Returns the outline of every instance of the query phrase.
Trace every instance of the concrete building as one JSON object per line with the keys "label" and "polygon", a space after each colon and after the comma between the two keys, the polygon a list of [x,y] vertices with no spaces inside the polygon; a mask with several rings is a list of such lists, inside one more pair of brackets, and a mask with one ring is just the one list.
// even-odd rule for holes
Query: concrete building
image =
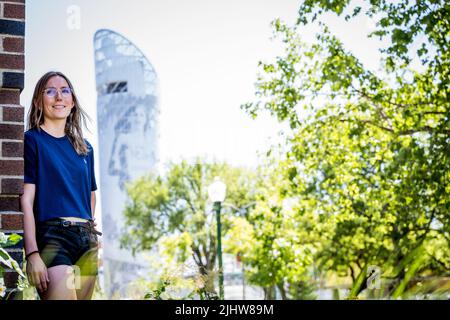
{"label": "concrete building", "polygon": [[126,296],[127,285],[132,281],[147,273],[146,267],[145,252],[133,257],[128,250],[120,249],[120,239],[124,226],[123,212],[127,198],[125,184],[157,168],[158,161],[158,142],[159,138],[158,121],[159,113],[157,88],[158,82],[156,71],[142,52],[132,43],[121,35],[111,30],[101,29],[96,32],[94,38],[96,85],[97,92],[98,154],[97,159],[100,169],[100,187],[102,203],[102,228],[104,233],[101,253],[103,262],[101,273],[105,285],[104,289],[109,298],[117,298]]}

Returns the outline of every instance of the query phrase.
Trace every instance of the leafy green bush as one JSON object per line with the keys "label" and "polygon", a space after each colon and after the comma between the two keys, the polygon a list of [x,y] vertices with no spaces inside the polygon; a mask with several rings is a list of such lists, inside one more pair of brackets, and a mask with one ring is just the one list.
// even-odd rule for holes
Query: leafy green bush
{"label": "leafy green bush", "polygon": [[27,282],[26,277],[19,265],[8,253],[4,248],[12,246],[18,243],[22,238],[22,237],[16,234],[6,235],[2,232],[0,232],[0,300],[7,299],[10,297],[6,295],[6,288],[4,283],[4,279],[5,267],[11,269],[15,270],[19,275],[18,285],[17,290],[21,291],[27,286]]}

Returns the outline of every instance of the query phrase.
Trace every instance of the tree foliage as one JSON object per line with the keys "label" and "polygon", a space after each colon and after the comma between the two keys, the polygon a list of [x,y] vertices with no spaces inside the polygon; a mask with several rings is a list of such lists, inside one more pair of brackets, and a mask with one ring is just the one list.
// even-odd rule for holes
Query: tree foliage
{"label": "tree foliage", "polygon": [[299,298],[302,293],[297,290],[295,286],[307,283],[310,279],[310,271],[315,251],[320,244],[320,236],[315,223],[316,217],[308,212],[304,212],[297,202],[287,197],[284,191],[287,183],[282,173],[270,167],[259,169],[258,179],[261,187],[255,191],[256,204],[246,219],[239,217],[234,219],[228,232],[225,244],[228,251],[240,256],[246,268],[246,277],[248,282],[264,288],[267,299],[274,299],[273,289],[277,288],[281,295],[282,299],[292,299]]}
{"label": "tree foliage", "polygon": [[[351,6],[351,1],[304,1],[300,7],[298,25],[290,27],[279,20],[273,22],[276,37],[285,44],[285,52],[272,63],[260,63],[261,71],[257,84],[257,101],[242,106],[253,118],[266,109],[279,120],[288,122],[291,130],[286,143],[289,148],[279,166],[289,184],[288,188],[282,187],[285,197],[297,199],[297,211],[312,214],[319,223],[313,228],[323,231],[315,259],[320,269],[350,276],[353,284],[349,297],[355,297],[365,288],[368,265],[380,265],[385,279],[391,279],[387,289],[393,297],[401,296],[415,277],[429,275],[448,275],[450,270],[449,233],[450,229],[450,176],[449,57],[448,42],[450,33],[449,6],[446,2],[429,1],[407,2],[369,1],[362,7]],[[389,37],[390,45],[382,50],[381,71],[376,73],[365,68],[358,58],[348,51],[320,18],[325,12],[333,12],[349,20],[364,12],[377,21],[377,29],[370,36]],[[319,20],[320,31],[311,45],[301,39],[302,26]]]}
{"label": "tree foliage", "polygon": [[[122,240],[123,245],[135,250],[150,249],[156,244],[162,245],[165,257],[183,262],[192,256],[203,276],[213,271],[216,255],[216,226],[207,197],[207,187],[217,175],[227,184],[227,199],[223,209],[224,251],[241,257],[248,282],[265,288],[266,298],[274,298],[273,289],[277,288],[283,299],[311,298],[311,283],[318,278],[332,276],[351,280],[348,298],[358,297],[366,289],[369,266],[380,266],[385,290],[378,296],[407,297],[424,278],[450,274],[450,205],[449,40],[450,32],[449,3],[440,1],[395,1],[373,0],[357,3],[347,0],[319,1],[306,0],[301,3],[297,25],[289,26],[278,20],[273,21],[274,34],[284,45],[284,53],[272,62],[260,62],[260,72],[256,86],[256,101],[241,106],[252,118],[265,111],[290,127],[284,146],[270,150],[272,159],[255,172],[223,164],[202,162],[171,164],[165,175],[144,177],[128,188],[130,199],[125,211],[128,230]],[[335,14],[348,21],[364,14],[375,21],[377,28],[367,36],[390,40],[389,44],[381,50],[380,71],[369,70],[330,30],[322,18],[326,14]],[[304,26],[316,22],[320,30],[311,44],[301,38]]]}
{"label": "tree foliage", "polygon": [[[213,274],[217,251],[215,215],[212,208],[212,204],[208,199],[208,186],[218,175],[227,186],[227,197],[222,209],[224,233],[228,228],[228,217],[244,214],[249,208],[246,204],[254,202],[253,195],[255,177],[250,169],[232,167],[225,163],[209,163],[199,159],[191,163],[184,160],[179,163],[170,163],[165,174],[158,175],[150,174],[141,178],[134,183],[128,186],[129,199],[124,212],[126,229],[121,240],[122,245],[132,249],[134,253],[139,250],[149,250],[158,245],[163,247],[162,253],[168,261],[175,259],[179,264],[184,262],[191,256],[199,269],[200,275],[209,275]],[[207,284],[209,292],[214,291],[213,284],[213,278]]]}

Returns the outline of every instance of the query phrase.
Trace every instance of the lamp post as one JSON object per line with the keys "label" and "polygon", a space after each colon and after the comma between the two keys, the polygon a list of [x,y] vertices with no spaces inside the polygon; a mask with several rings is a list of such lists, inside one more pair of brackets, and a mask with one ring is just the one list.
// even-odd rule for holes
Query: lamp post
{"label": "lamp post", "polygon": [[222,258],[221,235],[221,218],[220,220],[221,203],[224,201],[226,193],[226,186],[218,177],[214,177],[214,181],[208,188],[208,194],[210,199],[214,204],[214,208],[216,213],[217,227],[217,251],[219,266],[219,296],[222,301],[224,298],[224,283]]}

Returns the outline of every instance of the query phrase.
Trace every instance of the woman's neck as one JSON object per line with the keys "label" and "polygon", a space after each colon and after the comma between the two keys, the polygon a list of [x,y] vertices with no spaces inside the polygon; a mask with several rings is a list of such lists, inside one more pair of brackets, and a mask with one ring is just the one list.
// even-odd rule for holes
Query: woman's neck
{"label": "woman's neck", "polygon": [[40,127],[52,135],[58,137],[63,137],[65,134],[65,121],[63,122],[55,122],[45,121]]}

